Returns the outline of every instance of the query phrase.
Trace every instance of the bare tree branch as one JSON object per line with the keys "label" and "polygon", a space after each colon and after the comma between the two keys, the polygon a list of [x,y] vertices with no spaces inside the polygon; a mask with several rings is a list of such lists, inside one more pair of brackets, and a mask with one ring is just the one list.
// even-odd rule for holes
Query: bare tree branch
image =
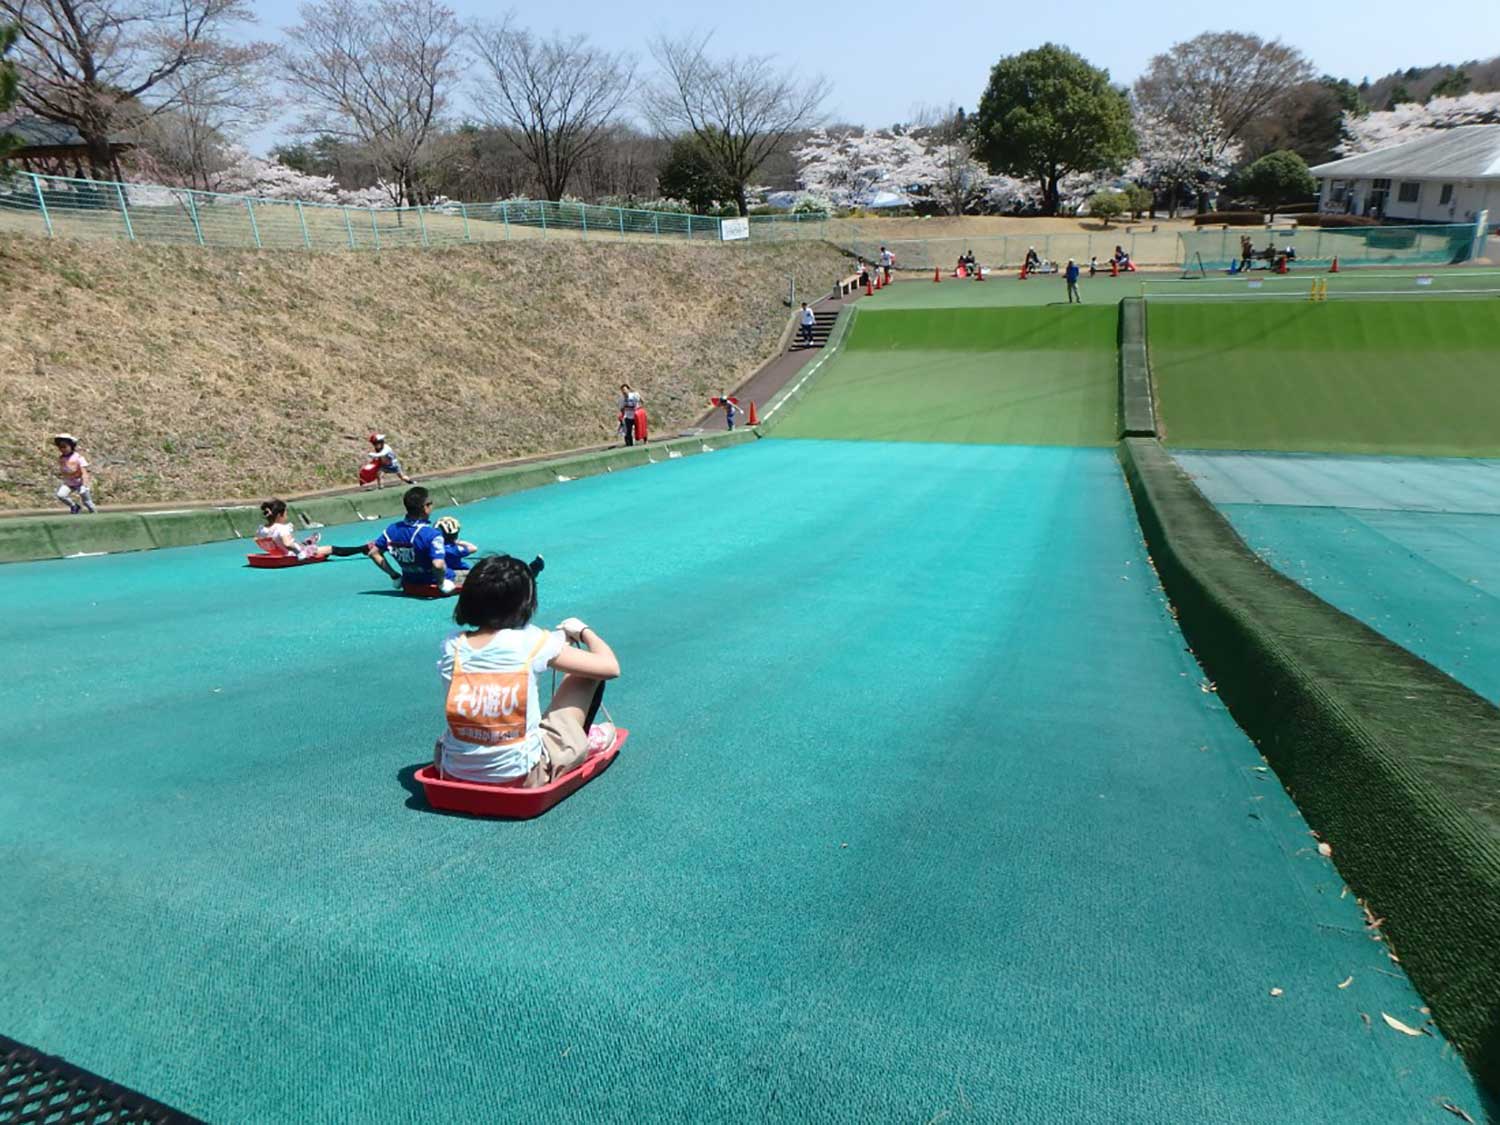
{"label": "bare tree branch", "polygon": [[801,80],[793,72],[776,70],[770,56],[730,56],[717,61],[707,57],[709,35],[676,39],[660,36],[650,44],[662,75],[646,96],[644,109],[654,125],[667,134],[690,132],[696,136],[727,179],[736,185],[737,202],[742,215],[748,210],[746,187],[758,168],[792,135],[821,123],[821,106],[832,87],[821,75]]}
{"label": "bare tree branch", "polygon": [[586,36],[540,38],[507,22],[501,25],[475,25],[470,35],[485,75],[476,83],[476,101],[490,125],[504,129],[535,168],[546,198],[558,200],[581,163],[598,150],[609,134],[634,79],[635,63],[628,55],[590,46]]}
{"label": "bare tree branch", "polygon": [[299,125],[304,133],[329,135],[363,145],[382,168],[395,203],[404,204],[421,199],[420,173],[433,156],[430,145],[437,133],[462,61],[460,25],[452,10],[435,0],[312,0],[301,7],[302,23],[288,32],[290,44],[282,53],[283,74],[308,108]]}
{"label": "bare tree branch", "polygon": [[1157,119],[1187,124],[1206,108],[1220,125],[1223,148],[1237,140],[1252,121],[1276,109],[1277,104],[1299,85],[1312,77],[1312,68],[1301,52],[1276,40],[1264,41],[1257,36],[1233,32],[1210,32],[1173,46],[1168,52],[1154,57],[1133,90],[1138,106]]}
{"label": "bare tree branch", "polygon": [[119,174],[110,146],[111,137],[180,105],[184,90],[205,82],[232,81],[267,54],[264,44],[235,44],[228,35],[236,25],[254,20],[253,5],[247,0],[0,0],[0,21],[14,22],[20,34],[14,59],[21,77],[21,104],[40,117],[74,126],[83,138],[94,176]]}

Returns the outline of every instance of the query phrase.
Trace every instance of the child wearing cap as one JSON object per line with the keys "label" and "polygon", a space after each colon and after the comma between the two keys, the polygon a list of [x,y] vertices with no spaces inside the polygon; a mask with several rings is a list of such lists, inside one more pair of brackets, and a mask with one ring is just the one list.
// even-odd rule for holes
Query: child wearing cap
{"label": "child wearing cap", "polygon": [[58,474],[62,481],[55,493],[56,499],[69,508],[71,514],[78,514],[84,508],[90,513],[97,512],[91,493],[92,480],[88,462],[77,449],[78,439],[70,433],[59,433],[52,439],[58,451]]}
{"label": "child wearing cap", "polygon": [[409,484],[415,483],[413,479],[404,474],[398,459],[392,447],[387,442],[385,434],[373,433],[368,436],[372,447],[371,460],[376,469],[375,484],[379,487],[383,487],[382,476],[387,473],[396,475],[402,482]]}
{"label": "child wearing cap", "polygon": [[460,539],[461,523],[455,516],[442,516],[433,522],[433,527],[443,535],[445,569],[449,577],[454,581],[461,584],[463,575],[470,567],[468,559],[479,548],[473,543]]}

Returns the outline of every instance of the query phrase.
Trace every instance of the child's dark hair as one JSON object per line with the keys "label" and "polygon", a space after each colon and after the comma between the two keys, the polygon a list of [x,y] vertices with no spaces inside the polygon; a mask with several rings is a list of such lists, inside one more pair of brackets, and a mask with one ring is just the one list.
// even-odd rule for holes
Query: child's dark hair
{"label": "child's dark hair", "polygon": [[270,523],[280,522],[287,512],[287,504],[281,499],[274,498],[260,504],[260,509],[265,519]]}
{"label": "child's dark hair", "polygon": [[531,568],[519,559],[507,554],[482,558],[469,572],[460,590],[453,616],[456,624],[478,630],[519,629],[529,623],[537,608],[536,582]]}
{"label": "child's dark hair", "polygon": [[407,518],[419,519],[425,517],[425,511],[429,498],[429,492],[424,486],[414,486],[406,491],[403,496],[403,502]]}

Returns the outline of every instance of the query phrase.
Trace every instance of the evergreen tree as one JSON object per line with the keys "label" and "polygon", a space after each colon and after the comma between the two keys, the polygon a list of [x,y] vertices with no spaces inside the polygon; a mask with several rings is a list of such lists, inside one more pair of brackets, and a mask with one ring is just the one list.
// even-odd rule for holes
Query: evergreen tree
{"label": "evergreen tree", "polygon": [[1032,180],[1041,187],[1044,213],[1056,214],[1060,205],[1059,181],[1068,174],[1118,170],[1138,149],[1127,95],[1110,84],[1108,73],[1062,46],[1050,44],[1002,59],[995,66],[974,118],[978,154],[993,172]]}

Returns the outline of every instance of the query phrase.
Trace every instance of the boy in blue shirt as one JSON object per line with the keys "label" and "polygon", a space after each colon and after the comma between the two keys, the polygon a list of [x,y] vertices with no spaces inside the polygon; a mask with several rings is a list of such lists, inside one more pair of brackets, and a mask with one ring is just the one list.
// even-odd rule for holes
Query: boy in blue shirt
{"label": "boy in blue shirt", "polygon": [[1075,259],[1069,258],[1064,274],[1067,288],[1068,303],[1082,303],[1078,288],[1078,283],[1080,271]]}

